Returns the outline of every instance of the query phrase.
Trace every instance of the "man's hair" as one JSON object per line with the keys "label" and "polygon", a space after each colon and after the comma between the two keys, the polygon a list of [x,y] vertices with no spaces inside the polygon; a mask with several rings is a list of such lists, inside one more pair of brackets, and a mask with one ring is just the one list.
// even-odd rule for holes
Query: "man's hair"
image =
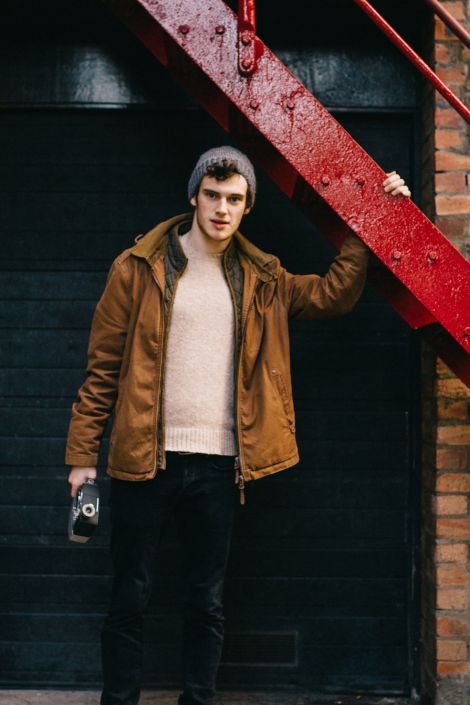
{"label": "man's hair", "polygon": [[[226,159],[224,159],[219,162],[214,164],[209,164],[204,175],[207,175],[219,181],[224,181],[236,174],[240,174],[235,163]],[[246,207],[251,207],[252,203],[252,196],[250,188],[248,184],[246,198]],[[200,186],[202,181],[202,179],[198,186],[197,193],[199,193]]]}
{"label": "man's hair", "polygon": [[189,178],[187,191],[188,201],[198,194],[202,180],[206,174],[218,180],[226,180],[235,174],[239,174],[244,177],[247,183],[247,196],[246,201],[247,207],[251,208],[254,204],[256,195],[256,175],[252,164],[248,157],[238,149],[229,145],[225,145],[210,149],[201,154]]}

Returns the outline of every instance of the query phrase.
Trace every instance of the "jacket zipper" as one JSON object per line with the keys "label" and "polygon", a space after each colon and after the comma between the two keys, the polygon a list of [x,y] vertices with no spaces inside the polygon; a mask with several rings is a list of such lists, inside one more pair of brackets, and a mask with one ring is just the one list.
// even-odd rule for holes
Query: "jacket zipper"
{"label": "jacket zipper", "polygon": [[[239,315],[237,302],[233,288],[226,266],[225,257],[223,263],[224,271],[226,279],[231,295],[234,313],[235,333],[235,351],[234,368],[237,369],[238,365],[238,361],[241,354],[241,343],[238,339],[240,332],[238,322]],[[244,485],[244,477],[240,470],[240,460],[239,455],[237,455],[234,462],[235,476],[235,484],[238,485],[240,496],[240,503],[242,506],[245,502]],[[237,406],[237,396],[236,392],[237,386],[236,380],[234,383],[235,395],[235,416],[238,417]],[[238,451],[240,454],[240,447],[239,434],[237,429],[237,441]],[[237,380],[237,373],[235,377]]]}
{"label": "jacket zipper", "polygon": [[242,327],[238,358],[236,370],[235,389],[235,406],[237,430],[237,438],[239,454],[235,460],[235,480],[238,485],[240,494],[240,504],[245,504],[245,481],[248,481],[243,472],[244,466],[244,459],[242,449],[242,445],[240,441],[241,432],[240,427],[240,417],[238,405],[238,397],[239,375],[241,364],[243,346],[245,335],[247,319],[253,303],[258,282],[256,282],[253,288],[253,290],[244,321],[242,321]]}
{"label": "jacket zipper", "polygon": [[235,484],[238,486],[240,494],[240,504],[243,505],[245,504],[245,492],[244,490],[245,486],[245,482],[244,477],[240,470],[240,461],[239,456],[236,456],[235,461]]}

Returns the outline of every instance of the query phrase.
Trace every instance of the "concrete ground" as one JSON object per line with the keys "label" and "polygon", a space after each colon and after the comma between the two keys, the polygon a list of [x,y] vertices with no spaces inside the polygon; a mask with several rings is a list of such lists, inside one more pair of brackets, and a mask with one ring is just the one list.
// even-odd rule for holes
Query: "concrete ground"
{"label": "concrete ground", "polygon": [[[327,696],[320,694],[292,693],[266,693],[256,692],[244,693],[220,693],[215,705],[410,705],[409,698],[375,697],[357,695],[337,696]],[[65,691],[11,690],[0,690],[0,705],[99,705],[99,693],[95,691]],[[174,691],[143,691],[139,705],[176,705],[178,693]]]}

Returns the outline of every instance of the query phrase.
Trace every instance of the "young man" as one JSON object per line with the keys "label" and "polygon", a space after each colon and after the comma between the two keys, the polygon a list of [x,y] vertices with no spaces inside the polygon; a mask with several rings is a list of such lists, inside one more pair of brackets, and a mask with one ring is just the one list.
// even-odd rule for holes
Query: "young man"
{"label": "young man", "polygon": [[[107,472],[111,477],[111,551],[114,573],[110,608],[102,629],[103,690],[100,705],[137,705],[140,693],[143,613],[150,595],[155,554],[167,518],[174,515],[184,553],[183,689],[179,705],[212,705],[223,638],[222,592],[236,499],[244,500],[244,483],[290,467],[298,462],[289,360],[288,322],[290,318],[321,318],[350,312],[361,294],[366,278],[368,248],[351,232],[325,276],[288,274],[276,257],[261,251],[237,231],[241,221],[254,205],[256,190],[255,172],[248,157],[236,149],[226,146],[207,151],[199,158],[188,183],[188,197],[195,211],[160,223],[114,260],[94,315],[89,342],[87,377],[73,406],[66,453],[72,497],[87,478],[95,478],[102,433],[114,408],[115,415],[109,448]],[[409,189],[394,171],[384,182],[385,191],[410,196]]]}

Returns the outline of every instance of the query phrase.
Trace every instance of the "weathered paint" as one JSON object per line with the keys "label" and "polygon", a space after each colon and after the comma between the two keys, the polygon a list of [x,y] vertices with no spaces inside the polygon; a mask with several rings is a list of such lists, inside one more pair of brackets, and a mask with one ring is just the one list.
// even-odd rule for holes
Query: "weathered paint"
{"label": "weathered paint", "polygon": [[386,173],[351,137],[318,101],[258,38],[258,68],[251,76],[242,76],[238,70],[238,24],[236,14],[221,0],[194,3],[189,0],[104,0],[162,63],[168,68],[224,129],[238,139],[266,170],[273,180],[334,244],[339,245],[350,228],[361,237],[387,268],[372,272],[372,277],[383,295],[413,328],[427,327],[427,333],[447,364],[470,386],[470,264],[410,200],[384,193],[382,185]]}

